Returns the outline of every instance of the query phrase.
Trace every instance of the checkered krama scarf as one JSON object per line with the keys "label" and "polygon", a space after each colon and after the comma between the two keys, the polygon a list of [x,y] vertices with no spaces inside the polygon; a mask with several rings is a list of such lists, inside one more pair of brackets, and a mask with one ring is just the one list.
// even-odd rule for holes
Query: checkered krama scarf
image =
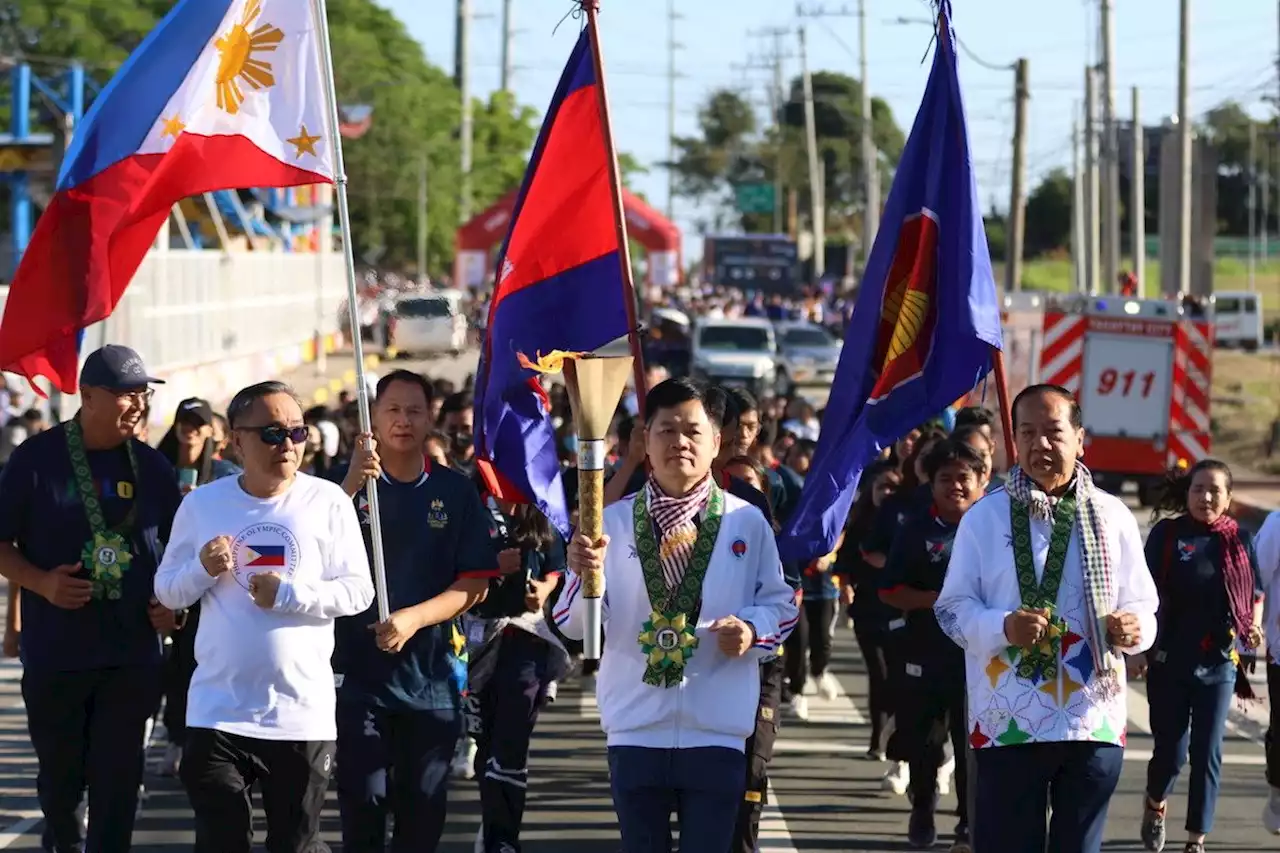
{"label": "checkered krama scarf", "polygon": [[[1113,668],[1107,659],[1110,654],[1104,618],[1112,611],[1115,592],[1115,584],[1111,556],[1108,551],[1105,524],[1094,502],[1095,489],[1091,473],[1083,463],[1077,462],[1075,475],[1072,484],[1077,502],[1075,527],[1079,533],[1082,556],[1083,583],[1089,618],[1086,630],[1096,672],[1102,675]],[[1052,525],[1057,498],[1048,496],[1021,467],[1015,466],[1009,473],[1005,487],[1011,500],[1028,505],[1030,517]]]}
{"label": "checkered krama scarf", "polygon": [[699,530],[694,520],[706,505],[710,495],[712,482],[709,475],[682,497],[674,497],[667,495],[652,477],[648,480],[646,486],[646,500],[649,513],[659,532],[659,553],[664,579],[669,589],[674,589],[680,584],[693,553]]}

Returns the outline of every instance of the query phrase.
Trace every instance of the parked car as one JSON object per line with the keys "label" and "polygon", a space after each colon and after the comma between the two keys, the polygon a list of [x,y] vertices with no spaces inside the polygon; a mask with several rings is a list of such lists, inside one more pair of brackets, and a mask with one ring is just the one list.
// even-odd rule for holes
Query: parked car
{"label": "parked car", "polygon": [[773,324],[765,319],[739,318],[735,319],[708,319],[697,322],[692,334],[691,372],[695,377],[721,385],[743,387],[761,397],[785,391],[788,379],[778,360],[778,345]]}
{"label": "parked car", "polygon": [[799,385],[831,385],[842,350],[842,342],[821,326],[807,322],[780,322],[775,325],[779,350],[779,370],[786,376],[786,392],[793,395]]}
{"label": "parked car", "polygon": [[396,300],[391,319],[388,346],[398,354],[426,355],[447,353],[456,356],[466,349],[468,337],[468,321],[462,305],[463,295],[460,291],[442,290],[423,294],[405,294]]}

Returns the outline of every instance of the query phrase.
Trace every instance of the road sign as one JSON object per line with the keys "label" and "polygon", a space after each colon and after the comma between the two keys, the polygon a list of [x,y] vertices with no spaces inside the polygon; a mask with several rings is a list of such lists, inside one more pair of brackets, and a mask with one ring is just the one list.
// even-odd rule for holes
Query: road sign
{"label": "road sign", "polygon": [[736,192],[737,206],[740,212],[750,214],[759,214],[772,213],[775,209],[775,186],[770,183],[745,183],[736,185]]}

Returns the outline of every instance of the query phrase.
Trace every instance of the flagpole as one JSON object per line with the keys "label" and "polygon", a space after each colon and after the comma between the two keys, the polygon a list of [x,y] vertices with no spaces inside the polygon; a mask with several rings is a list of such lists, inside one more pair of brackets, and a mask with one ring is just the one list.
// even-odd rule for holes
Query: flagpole
{"label": "flagpole", "polygon": [[1012,467],[1016,462],[1016,450],[1013,436],[1011,410],[1010,406],[1007,377],[1003,351],[996,347],[992,347],[993,365],[993,370],[997,387],[997,394],[1006,455],[1006,467]]}
{"label": "flagpole", "polygon": [[[348,308],[353,341],[359,415],[362,433],[372,433],[370,405],[358,311],[358,289],[355,269],[345,166],[340,131],[340,123],[330,37],[327,21],[326,0],[310,0],[319,36],[321,67],[329,116],[329,141],[333,151],[334,180],[348,289]],[[379,621],[384,622],[389,618],[389,609],[379,503],[376,480],[370,478],[366,485],[371,530],[370,534],[373,556],[372,567]]]}
{"label": "flagpole", "polygon": [[635,293],[622,190],[621,175],[613,136],[598,21],[599,0],[579,0],[582,9],[586,15],[592,48],[592,56],[604,139],[609,161],[609,175],[621,265],[623,297],[628,327],[628,341],[633,360],[633,374],[640,421],[645,419],[645,367],[639,335]]}

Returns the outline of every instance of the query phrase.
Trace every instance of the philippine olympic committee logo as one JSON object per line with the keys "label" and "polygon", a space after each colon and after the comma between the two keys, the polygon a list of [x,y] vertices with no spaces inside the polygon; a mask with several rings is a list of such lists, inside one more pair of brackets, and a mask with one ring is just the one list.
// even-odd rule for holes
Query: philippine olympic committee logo
{"label": "philippine olympic committee logo", "polygon": [[289,529],[275,523],[260,523],[248,527],[235,538],[232,547],[235,577],[238,584],[248,590],[250,581],[257,573],[276,572],[286,579],[291,579],[296,571],[300,550],[297,539]]}

